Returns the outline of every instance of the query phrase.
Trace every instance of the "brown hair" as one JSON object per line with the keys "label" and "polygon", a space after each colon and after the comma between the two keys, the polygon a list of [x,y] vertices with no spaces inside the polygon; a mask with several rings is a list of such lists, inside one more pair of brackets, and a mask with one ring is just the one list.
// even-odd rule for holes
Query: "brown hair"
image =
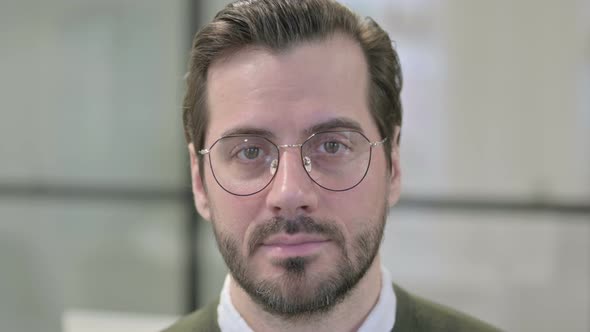
{"label": "brown hair", "polygon": [[[194,37],[187,76],[187,90],[183,105],[183,118],[186,142],[192,142],[196,151],[203,149],[208,122],[207,95],[207,74],[209,66],[216,60],[249,45],[261,46],[276,51],[284,50],[304,41],[319,40],[325,39],[337,32],[341,32],[352,37],[358,42],[364,53],[368,65],[369,77],[369,108],[382,137],[388,137],[385,146],[386,151],[391,151],[391,145],[394,140],[399,141],[399,137],[393,137],[395,125],[401,126],[402,112],[400,93],[402,86],[402,75],[398,57],[386,32],[370,18],[362,19],[344,6],[332,0],[242,0],[230,4],[220,11],[211,22],[203,27]],[[203,174],[203,158],[199,158],[201,177]],[[387,153],[388,166],[391,167],[391,156]]]}

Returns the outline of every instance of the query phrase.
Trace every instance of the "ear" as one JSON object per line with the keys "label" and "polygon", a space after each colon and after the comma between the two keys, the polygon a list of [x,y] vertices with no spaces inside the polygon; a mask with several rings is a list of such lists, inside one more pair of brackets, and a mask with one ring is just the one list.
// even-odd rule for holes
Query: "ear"
{"label": "ear", "polygon": [[391,157],[392,163],[390,173],[391,174],[389,186],[389,193],[388,202],[390,207],[394,205],[398,202],[400,196],[401,190],[401,174],[400,153],[399,140],[400,130],[401,130],[400,126],[395,126],[391,144]]}
{"label": "ear", "polygon": [[192,189],[194,197],[194,202],[197,210],[203,219],[210,221],[211,213],[210,209],[210,205],[203,182],[203,180],[200,175],[198,158],[195,151],[193,143],[189,143],[188,146],[190,158],[191,173],[192,183]]}

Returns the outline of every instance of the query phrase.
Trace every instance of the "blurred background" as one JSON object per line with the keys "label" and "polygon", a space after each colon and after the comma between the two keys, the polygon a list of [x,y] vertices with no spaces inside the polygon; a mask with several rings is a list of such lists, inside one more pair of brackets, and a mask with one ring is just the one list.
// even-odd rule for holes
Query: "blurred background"
{"label": "blurred background", "polygon": [[[64,314],[81,311],[120,313],[173,319],[216,297],[226,272],[208,225],[199,220],[192,205],[186,148],[182,133],[180,104],[184,91],[183,77],[193,33],[228,1],[84,0],[3,0],[0,4],[0,292],[0,331],[64,331]],[[418,0],[342,1],[364,16],[371,16],[390,32],[400,56],[405,79],[402,146],[403,200],[391,210],[381,253],[396,282],[416,293],[460,309],[510,331],[590,331],[590,0],[453,1]]]}

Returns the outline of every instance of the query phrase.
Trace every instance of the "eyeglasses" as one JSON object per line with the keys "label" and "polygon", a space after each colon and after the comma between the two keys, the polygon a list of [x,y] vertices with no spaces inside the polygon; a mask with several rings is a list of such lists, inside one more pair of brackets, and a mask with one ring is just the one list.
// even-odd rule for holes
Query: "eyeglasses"
{"label": "eyeglasses", "polygon": [[373,147],[383,144],[388,138],[373,143],[359,131],[325,131],[313,134],[301,144],[295,144],[277,145],[265,137],[253,135],[231,135],[220,138],[212,144],[210,148],[197,151],[201,156],[208,155],[212,174],[218,184],[228,193],[239,196],[247,196],[255,194],[265,189],[272,181],[277,171],[280,161],[280,149],[291,148],[300,148],[301,158],[301,163],[310,179],[322,188],[332,191],[345,191],[354,188],[365,178],[369,168]]}

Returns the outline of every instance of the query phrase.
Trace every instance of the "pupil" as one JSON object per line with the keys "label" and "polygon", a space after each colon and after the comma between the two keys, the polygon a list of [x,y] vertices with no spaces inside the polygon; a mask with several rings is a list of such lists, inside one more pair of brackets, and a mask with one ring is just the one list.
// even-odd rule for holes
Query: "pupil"
{"label": "pupil", "polygon": [[336,142],[326,142],[325,144],[324,142],[324,147],[327,152],[331,153],[335,153],[338,151],[340,144]]}
{"label": "pupil", "polygon": [[245,148],[244,154],[246,158],[250,159],[254,159],[258,157],[260,151],[259,148],[251,147],[246,149]]}

